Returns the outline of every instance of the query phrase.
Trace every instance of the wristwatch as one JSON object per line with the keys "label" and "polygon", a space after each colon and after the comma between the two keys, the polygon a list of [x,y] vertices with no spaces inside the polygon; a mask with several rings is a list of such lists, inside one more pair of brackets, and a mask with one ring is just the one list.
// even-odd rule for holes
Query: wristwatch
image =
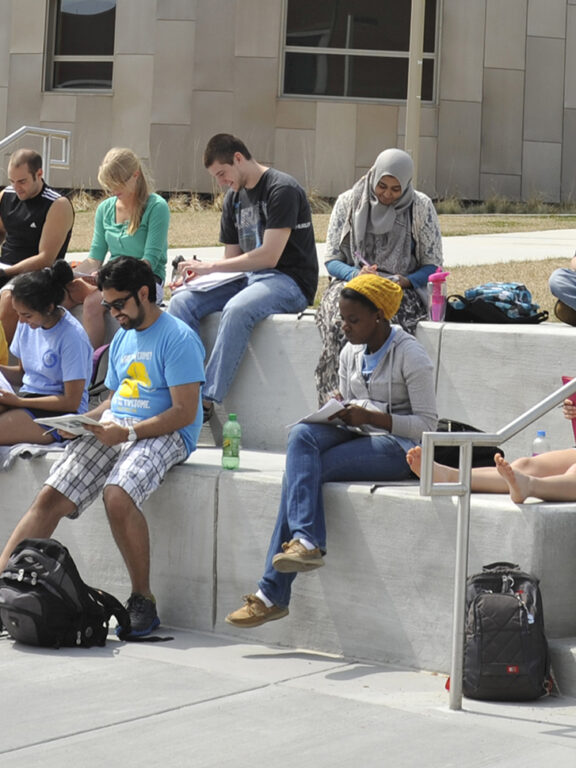
{"label": "wristwatch", "polygon": [[128,425],[128,433],[127,442],[134,442],[138,440],[137,434],[136,433],[134,427],[130,425],[129,427]]}

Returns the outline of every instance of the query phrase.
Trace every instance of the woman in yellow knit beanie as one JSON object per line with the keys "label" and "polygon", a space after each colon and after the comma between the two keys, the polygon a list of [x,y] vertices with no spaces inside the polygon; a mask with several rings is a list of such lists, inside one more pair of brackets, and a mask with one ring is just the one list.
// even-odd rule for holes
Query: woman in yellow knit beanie
{"label": "woman in yellow knit beanie", "polygon": [[419,444],[423,431],[434,431],[437,421],[432,363],[419,342],[402,328],[389,322],[396,314],[404,292],[397,283],[375,275],[363,274],[352,279],[342,290],[339,303],[342,327],[348,341],[340,354],[339,379],[340,391],[329,405],[331,416],[316,423],[299,423],[291,431],[288,441],[284,479],[277,522],[270,542],[263,576],[255,592],[246,596],[244,605],[226,617],[226,621],[238,627],[253,627],[287,616],[292,582],[298,572],[322,567],[327,549],[322,484],[326,482],[351,481],[400,481],[412,476],[406,460],[406,452]]}
{"label": "woman in yellow knit beanie", "polygon": [[402,300],[403,294],[403,290],[398,283],[382,277],[372,274],[360,274],[348,282],[343,289],[353,290],[367,298],[376,308],[382,311],[386,320],[390,320],[397,312]]}

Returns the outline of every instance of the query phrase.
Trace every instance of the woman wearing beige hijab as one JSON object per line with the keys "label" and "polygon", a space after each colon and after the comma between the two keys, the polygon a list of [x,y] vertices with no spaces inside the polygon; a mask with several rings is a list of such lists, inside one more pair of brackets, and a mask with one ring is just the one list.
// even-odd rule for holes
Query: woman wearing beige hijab
{"label": "woman wearing beige hijab", "polygon": [[344,283],[359,274],[375,273],[398,282],[405,292],[402,304],[392,321],[413,334],[418,321],[426,317],[426,285],[429,275],[442,265],[442,244],[437,214],[430,197],[412,188],[413,164],[410,154],[393,147],[380,153],[370,171],[351,188],[339,196],[333,209],[328,229],[326,245],[326,267],[331,279],[315,318],[323,340],[323,349],[316,371],[316,381],[321,404],[338,385],[338,355],[345,342],[340,323],[338,305],[339,295]]}

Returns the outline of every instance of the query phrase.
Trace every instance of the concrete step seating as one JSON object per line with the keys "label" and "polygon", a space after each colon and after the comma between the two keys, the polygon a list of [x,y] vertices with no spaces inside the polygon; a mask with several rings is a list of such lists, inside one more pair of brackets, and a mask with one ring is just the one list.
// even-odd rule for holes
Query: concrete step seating
{"label": "concrete step seating", "polygon": [[[375,487],[368,483],[337,483],[325,485],[329,551],[325,568],[296,578],[289,617],[253,630],[238,630],[224,623],[225,614],[241,605],[242,595],[254,590],[261,571],[280,496],[286,426],[316,406],[313,371],[321,347],[312,315],[270,317],[258,326],[231,392],[203,434],[202,445],[183,466],[176,467],[145,508],[152,538],[152,579],[164,624],[290,647],[304,647],[369,661],[377,661],[442,672],[449,671],[457,498],[423,498],[415,481]],[[576,373],[565,366],[565,349],[575,331],[553,322],[536,327],[442,325],[422,322],[417,334],[437,363],[439,414],[492,430],[499,429],[559,386],[561,374]],[[576,559],[574,555],[576,504],[513,504],[505,495],[473,495],[469,572],[497,559],[515,562],[540,577],[555,674],[563,694],[576,696]],[[99,501],[77,521],[63,521],[56,536],[69,546],[86,581],[126,599],[130,587],[107,524],[103,505]],[[4,477],[0,508],[0,538],[5,539],[41,485],[55,456],[28,461],[19,460]],[[244,432],[240,471],[221,470],[218,432],[228,411],[236,411]],[[570,425],[555,411],[533,428],[547,428],[554,448],[574,444]],[[517,437],[504,447],[510,459],[528,452],[533,434]],[[217,319],[209,318],[201,331],[208,350],[211,346]]]}

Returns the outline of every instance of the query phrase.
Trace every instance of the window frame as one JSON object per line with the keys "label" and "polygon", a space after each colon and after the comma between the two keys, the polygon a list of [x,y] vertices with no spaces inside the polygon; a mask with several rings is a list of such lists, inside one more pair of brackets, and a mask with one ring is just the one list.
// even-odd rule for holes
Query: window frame
{"label": "window frame", "polygon": [[[366,97],[338,95],[285,93],[284,88],[286,61],[286,54],[295,53],[318,55],[332,55],[356,57],[371,57],[387,59],[409,59],[410,54],[409,50],[383,50],[325,47],[315,46],[294,46],[286,44],[288,9],[289,0],[282,0],[281,51],[279,71],[279,98],[288,99],[353,103],[383,104],[406,105],[407,98],[402,99],[379,97]],[[440,21],[442,9],[442,0],[436,0],[435,37],[435,49],[433,53],[422,52],[422,59],[434,61],[434,71],[432,81],[432,98],[428,100],[422,99],[421,104],[434,107],[437,103],[439,69]]]}
{"label": "window frame", "polygon": [[[49,0],[46,11],[47,15],[45,52],[44,61],[44,91],[54,93],[96,94],[109,95],[113,93],[114,83],[114,72],[115,54],[105,55],[63,55],[55,54],[56,36],[58,9],[58,0]],[[88,87],[58,87],[54,85],[54,64],[59,62],[68,63],[112,63],[112,85],[106,88]],[[116,0],[116,9],[118,1]],[[114,42],[116,43],[116,34]]]}

